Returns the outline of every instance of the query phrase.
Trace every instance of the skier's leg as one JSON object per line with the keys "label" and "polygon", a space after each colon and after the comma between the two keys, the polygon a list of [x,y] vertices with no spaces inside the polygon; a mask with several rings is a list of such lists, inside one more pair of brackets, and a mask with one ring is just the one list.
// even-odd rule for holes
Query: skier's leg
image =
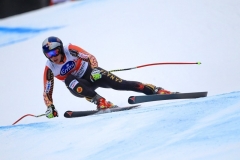
{"label": "skier's leg", "polygon": [[[108,88],[112,88],[116,90],[134,91],[137,92],[143,93],[147,95],[156,94],[169,94],[172,92],[162,89],[164,88],[158,87],[157,87],[154,85],[150,84],[146,84],[136,81],[132,81],[124,80],[113,74],[99,67],[96,67],[91,73],[90,78],[92,82],[94,82],[93,86]],[[94,75],[95,73],[96,75],[96,76]]]}
{"label": "skier's leg", "polygon": [[67,87],[73,95],[77,96],[78,97],[94,97],[97,93],[91,88],[91,84],[87,81],[83,79],[76,78],[75,76],[71,75],[70,75],[65,79],[65,83]]}
{"label": "skier's leg", "polygon": [[102,97],[95,92],[95,88],[93,87],[91,83],[84,79],[76,78],[75,76],[71,75],[69,75],[65,80],[65,84],[72,94],[78,97],[85,97],[87,100],[96,104],[98,109],[103,108],[108,108],[115,107],[115,105],[113,103],[109,102],[107,102],[105,98]]}

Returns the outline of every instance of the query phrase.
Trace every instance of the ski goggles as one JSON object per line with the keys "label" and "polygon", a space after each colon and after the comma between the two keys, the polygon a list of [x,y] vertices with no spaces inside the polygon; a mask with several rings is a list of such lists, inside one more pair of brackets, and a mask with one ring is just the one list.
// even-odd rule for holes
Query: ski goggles
{"label": "ski goggles", "polygon": [[50,51],[46,53],[45,52],[46,57],[50,59],[50,58],[55,57],[59,55],[59,50],[57,49]]}

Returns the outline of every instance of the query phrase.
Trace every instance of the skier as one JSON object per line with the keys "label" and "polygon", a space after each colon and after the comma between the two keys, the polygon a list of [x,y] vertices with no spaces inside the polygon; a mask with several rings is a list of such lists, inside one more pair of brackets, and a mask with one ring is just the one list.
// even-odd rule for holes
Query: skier
{"label": "skier", "polygon": [[64,82],[71,93],[77,97],[83,97],[87,100],[97,105],[98,110],[107,108],[118,107],[101,96],[94,91],[99,87],[106,88],[111,88],[117,90],[134,91],[143,93],[147,95],[156,94],[169,94],[173,93],[162,88],[149,84],[145,84],[140,82],[124,80],[98,66],[98,63],[95,57],[81,48],[73,44],[63,45],[62,41],[56,37],[52,36],[45,39],[42,44],[42,49],[44,54],[48,59],[45,67],[43,80],[44,82],[44,91],[43,93],[44,101],[47,107],[46,117],[51,118],[57,117],[58,113],[54,105],[52,96],[54,83],[54,77]]}

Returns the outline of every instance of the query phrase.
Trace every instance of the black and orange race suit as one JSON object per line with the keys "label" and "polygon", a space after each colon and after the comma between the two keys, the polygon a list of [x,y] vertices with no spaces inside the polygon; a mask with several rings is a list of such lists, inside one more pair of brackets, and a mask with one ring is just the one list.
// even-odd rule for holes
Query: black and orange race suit
{"label": "black and orange race suit", "polygon": [[71,74],[77,76],[75,77],[81,78],[84,74],[89,65],[92,69],[98,66],[98,63],[95,57],[79,47],[71,44],[70,44],[66,46],[65,45],[63,51],[65,56],[64,59],[64,63],[60,65],[54,63],[49,60],[47,61],[44,72],[43,78],[44,86],[44,90],[43,95],[46,106],[50,106],[53,102],[52,94],[53,94],[54,81],[54,77],[62,81],[65,81],[66,77]]}
{"label": "black and orange race suit", "polygon": [[[44,90],[43,95],[46,106],[49,106],[53,104],[53,98],[52,98],[54,82],[54,77],[64,82],[72,94],[78,97],[84,97],[88,100],[91,100],[97,94],[95,91],[98,87],[107,88],[112,88],[116,90],[134,91],[139,92],[146,94],[153,94],[155,86],[135,81],[130,81],[124,80],[109,72],[102,68],[98,67],[98,63],[95,57],[79,47],[71,44],[64,46],[64,63],[60,64],[56,64],[48,60],[45,67],[43,79],[44,85]],[[95,81],[91,77],[92,72],[98,70],[101,74],[101,78]]]}

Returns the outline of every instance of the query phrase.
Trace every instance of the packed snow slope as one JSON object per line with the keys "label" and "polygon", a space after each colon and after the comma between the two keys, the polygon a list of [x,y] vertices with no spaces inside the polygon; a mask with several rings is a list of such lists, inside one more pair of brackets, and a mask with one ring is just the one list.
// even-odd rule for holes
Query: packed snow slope
{"label": "packed snow slope", "polygon": [[[239,159],[239,126],[240,56],[240,0],[197,0],[193,1],[183,0],[84,0],[82,1],[68,2],[0,20],[0,57],[1,61],[0,106],[1,110],[0,115],[0,159],[49,159],[53,158],[64,159],[68,158],[75,159]],[[25,114],[32,114],[37,115],[45,113],[46,109],[42,96],[43,90],[43,80],[42,76],[46,61],[41,49],[42,40],[50,36],[57,36],[66,44],[70,43],[78,45],[97,57],[99,66],[107,70],[122,69],[155,62],[202,62],[202,65],[169,65],[155,66],[114,73],[119,77],[129,80],[135,80],[160,86],[172,91],[187,92],[208,91],[208,97],[195,100],[152,102],[142,104],[141,108],[129,111],[75,119],[65,119],[62,114],[67,110],[84,110],[95,109],[95,105],[74,96],[66,89],[65,84],[55,79],[53,99],[60,116],[54,119],[27,117],[22,120],[15,126],[10,125]],[[98,93],[119,106],[127,105],[127,98],[132,95],[140,95],[140,93],[107,89],[97,89]]]}
{"label": "packed snow slope", "polygon": [[231,93],[191,100],[187,100],[152,106],[139,108],[126,111],[103,114],[80,118],[76,118],[45,122],[16,125],[17,126],[4,126],[0,127],[1,159],[35,159],[45,159],[100,160],[124,160],[144,160],[148,159],[152,160],[167,159],[199,159],[210,160],[214,159],[221,160],[238,160],[240,157],[240,92],[233,92]]}
{"label": "packed snow slope", "polygon": [[[129,80],[135,80],[145,83],[150,83],[172,91],[187,92],[208,91],[210,96],[240,90],[240,65],[239,61],[240,45],[240,4],[238,0],[197,0],[191,2],[187,0],[102,0],[86,0],[82,1],[68,2],[0,20],[0,56],[2,69],[0,71],[1,78],[0,89],[1,125],[11,125],[15,120],[28,113],[37,115],[45,112],[46,108],[43,101],[43,84],[42,77],[46,59],[42,52],[41,45],[44,39],[50,36],[57,36],[66,44],[70,43],[78,45],[97,57],[100,66],[108,70],[127,68],[155,62],[202,62],[202,65],[166,65],[147,67],[130,71],[114,72],[117,76]],[[95,105],[90,103],[83,99],[76,98],[69,92],[61,81],[55,80],[53,97],[55,105],[61,115],[66,110],[82,110],[95,109]],[[126,105],[128,96],[141,94],[127,91],[120,92],[108,89],[97,89],[98,93],[114,103],[120,105]],[[42,121],[42,119],[25,119],[20,123],[26,123]]]}

